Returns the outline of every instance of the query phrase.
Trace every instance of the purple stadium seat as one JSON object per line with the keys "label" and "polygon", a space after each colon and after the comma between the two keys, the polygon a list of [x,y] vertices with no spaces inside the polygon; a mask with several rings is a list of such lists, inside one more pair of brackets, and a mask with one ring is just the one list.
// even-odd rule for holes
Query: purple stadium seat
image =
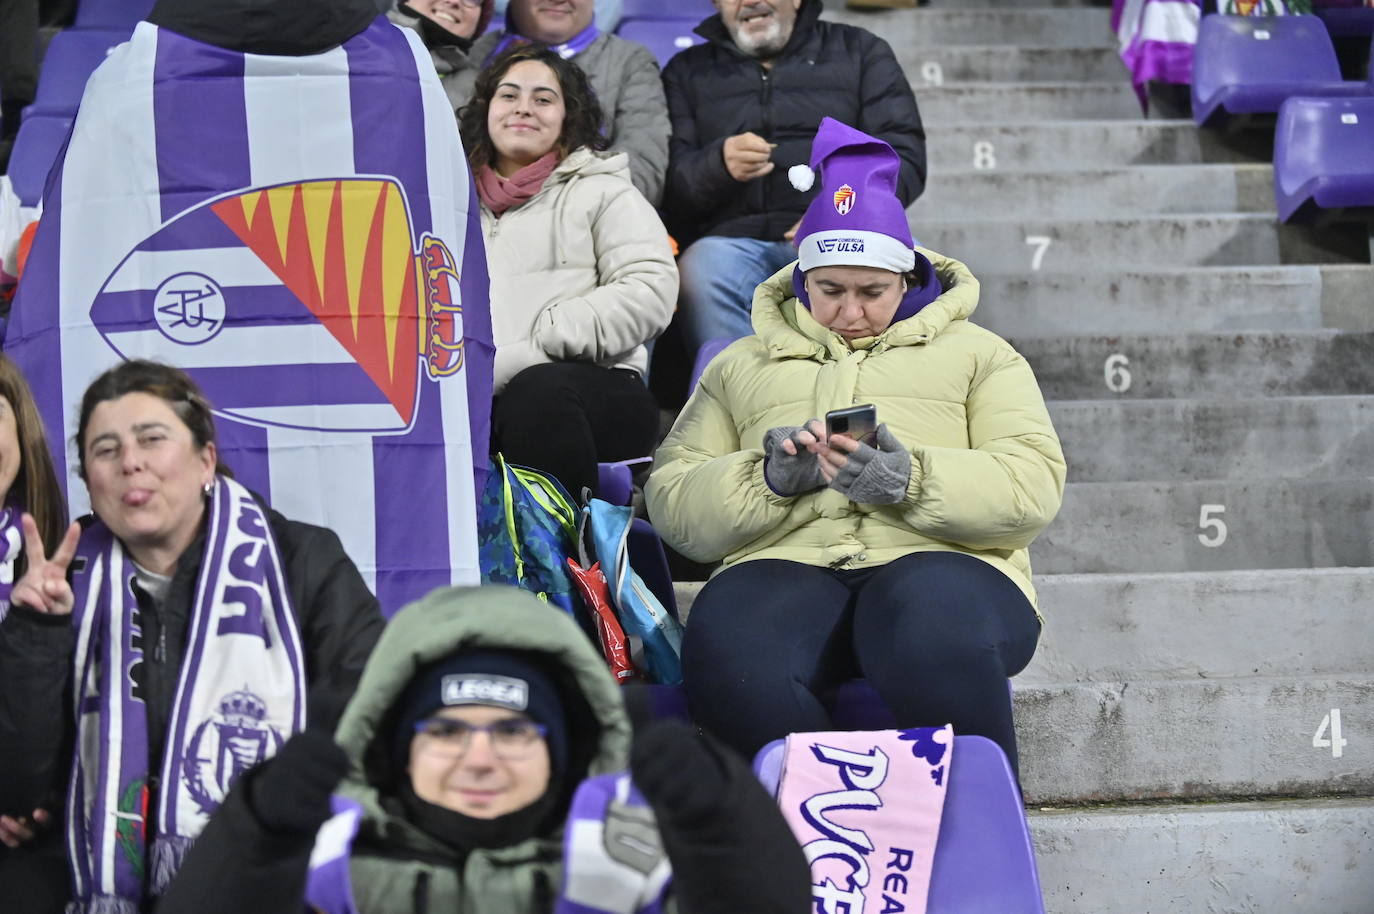
{"label": "purple stadium seat", "polygon": [[620,463],[599,463],[598,468],[598,479],[596,497],[616,505],[626,505],[630,503],[632,491],[632,474],[628,467]]}
{"label": "purple stadium seat", "polygon": [[79,0],[75,25],[82,29],[122,29],[131,30],[136,23],[146,18],[154,4],[154,0]]}
{"label": "purple stadium seat", "polygon": [[1276,113],[1285,99],[1299,95],[1346,97],[1367,95],[1371,88],[1365,83],[1343,82],[1334,49],[1322,21],[1312,16],[1252,17],[1213,15],[1202,18],[1195,53],[1191,91],[1194,121],[1200,126],[1215,125],[1229,116]]}
{"label": "purple stadium seat", "polygon": [[74,113],[65,115],[41,115],[24,118],[13,149],[8,172],[14,191],[23,205],[33,206],[38,204],[42,196],[48,175],[60,155],[74,119]]}
{"label": "purple stadium seat", "polygon": [[1366,6],[1359,0],[1316,0],[1313,11],[1326,25],[1329,33],[1333,38],[1342,37],[1364,37],[1374,35],[1374,7]]}
{"label": "purple stadium seat", "polygon": [[631,19],[627,17],[621,21],[616,33],[619,37],[645,45],[654,55],[661,67],[665,66],[669,60],[681,50],[705,41],[693,31],[700,22],[700,18],[675,18]]}
{"label": "purple stadium seat", "polygon": [[[612,463],[599,463],[596,497],[616,505],[630,505],[632,496],[634,466],[652,461],[652,456],[645,456]],[[574,493],[576,498],[580,498],[580,493]]]}
{"label": "purple stadium seat", "polygon": [[1275,191],[1280,220],[1305,219],[1320,211],[1370,208],[1374,214],[1374,95],[1359,99],[1291,98],[1280,109],[1275,138],[1274,169]]}
{"label": "purple stadium seat", "polygon": [[624,0],[622,7],[622,19],[657,19],[690,18],[694,19],[694,25],[716,13],[712,0],[676,0],[670,3],[663,0]]}
{"label": "purple stadium seat", "polygon": [[[1043,902],[1030,834],[1020,794],[1004,754],[996,744],[979,736],[956,736],[954,754],[933,866],[926,914],[1044,914]],[[780,740],[765,746],[755,759],[754,770],[769,791],[776,792],[785,744]]]}
{"label": "purple stadium seat", "polygon": [[690,380],[689,391],[693,391],[706,367],[714,357],[735,341],[729,338],[714,338],[704,342],[698,351],[694,361]]}
{"label": "purple stadium seat", "polygon": [[26,116],[41,114],[71,116],[76,112],[88,78],[113,48],[128,39],[130,30],[100,30],[66,29],[54,36],[45,54],[35,99]]}

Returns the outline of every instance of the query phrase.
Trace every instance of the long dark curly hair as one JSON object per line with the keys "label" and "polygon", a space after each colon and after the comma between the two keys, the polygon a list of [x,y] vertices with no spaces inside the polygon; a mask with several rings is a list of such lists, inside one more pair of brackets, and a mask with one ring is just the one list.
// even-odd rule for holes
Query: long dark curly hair
{"label": "long dark curly hair", "polygon": [[565,115],[558,145],[561,157],[583,146],[602,151],[609,145],[601,129],[603,112],[585,73],[576,63],[565,59],[542,44],[531,43],[513,46],[488,64],[477,76],[472,101],[460,110],[460,131],[473,171],[495,162],[496,153],[487,129],[487,120],[490,103],[505,75],[514,65],[526,61],[542,62],[553,71],[563,96]]}

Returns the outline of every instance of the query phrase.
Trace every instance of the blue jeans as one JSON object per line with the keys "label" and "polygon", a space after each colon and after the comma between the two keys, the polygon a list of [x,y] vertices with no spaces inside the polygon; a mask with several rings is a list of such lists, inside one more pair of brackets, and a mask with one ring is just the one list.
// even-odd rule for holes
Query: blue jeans
{"label": "blue jeans", "polygon": [[717,338],[736,339],[753,333],[750,315],[755,288],[761,282],[797,258],[796,248],[789,242],[718,236],[706,236],[691,244],[681,255],[678,262],[680,277],[680,308],[678,317],[689,362],[706,340]]}

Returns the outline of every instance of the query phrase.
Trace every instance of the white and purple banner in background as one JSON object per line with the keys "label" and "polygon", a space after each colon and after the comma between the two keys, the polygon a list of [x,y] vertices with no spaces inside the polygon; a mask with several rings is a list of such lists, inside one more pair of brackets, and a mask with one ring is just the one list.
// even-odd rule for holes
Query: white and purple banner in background
{"label": "white and purple banner in background", "polygon": [[1193,57],[1202,9],[1202,0],[1113,0],[1112,29],[1117,33],[1119,54],[1131,74],[1132,82],[1144,110],[1148,102],[1147,84],[1153,81],[1186,85],[1191,83]]}
{"label": "white and purple banner in background", "polygon": [[152,358],[184,368],[200,383],[216,408],[221,456],[239,479],[287,517],[333,528],[389,614],[438,585],[478,582],[474,497],[485,473],[492,354],[486,270],[476,199],[452,112],[427,53],[414,34],[380,19],[332,51],[298,58],[243,54],[188,39],[143,21],[97,70],[87,86],[63,162],[48,179],[43,217],[14,308],[6,346],[33,386],[68,485],[74,516],[87,510],[70,449],[80,397],[88,382],[121,359]]}

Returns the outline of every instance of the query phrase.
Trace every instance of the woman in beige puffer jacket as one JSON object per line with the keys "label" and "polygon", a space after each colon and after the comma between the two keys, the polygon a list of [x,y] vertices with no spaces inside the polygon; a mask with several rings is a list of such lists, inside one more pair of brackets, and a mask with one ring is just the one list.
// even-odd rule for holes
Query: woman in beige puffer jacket
{"label": "woman in beige puffer jacket", "polygon": [[[712,362],[659,452],[646,491],[651,520],[667,543],[694,560],[722,564],[692,605],[683,648],[684,678],[695,718],[746,754],[787,733],[831,729],[830,704],[841,681],[867,677],[901,727],[954,724],[955,731],[991,737],[1017,762],[1006,678],[1023,668],[1033,654],[1040,630],[1027,547],[1058,511],[1067,468],[1031,368],[1009,344],[967,320],[978,303],[979,285],[964,264],[912,246],[900,204],[888,193],[896,214],[812,218],[819,208],[849,216],[857,199],[876,208],[883,182],[870,180],[877,141],[844,127],[847,145],[831,142],[822,161],[826,182],[798,232],[800,260],[759,285],[752,308],[754,335],[735,342]],[[874,404],[880,425],[875,446],[827,434],[815,417],[856,404]]]}
{"label": "woman in beige puffer jacket", "polygon": [[659,431],[657,405],[644,384],[648,343],[669,324],[677,294],[678,276],[667,235],[654,209],[630,182],[627,155],[604,153],[600,110],[582,69],[545,48],[524,44],[500,56],[479,76],[473,105],[462,110],[462,127],[481,202],[481,215],[490,279],[491,320],[495,347],[492,446],[509,460],[553,474],[575,495],[596,485],[597,463],[646,456]]}

